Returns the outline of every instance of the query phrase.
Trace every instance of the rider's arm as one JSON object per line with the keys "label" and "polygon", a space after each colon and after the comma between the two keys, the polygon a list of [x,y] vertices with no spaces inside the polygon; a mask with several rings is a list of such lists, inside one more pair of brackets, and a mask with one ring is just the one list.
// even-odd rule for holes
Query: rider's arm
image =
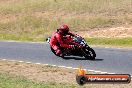
{"label": "rider's arm", "polygon": [[72,36],[76,36],[77,35],[71,32],[68,32],[68,35]]}
{"label": "rider's arm", "polygon": [[62,38],[64,37],[58,34],[56,34],[56,38],[61,47],[66,48],[71,48],[71,46],[67,44],[64,43]]}
{"label": "rider's arm", "polygon": [[82,37],[80,35],[72,33],[73,32],[69,32],[68,35],[75,37],[73,36],[79,36]]}

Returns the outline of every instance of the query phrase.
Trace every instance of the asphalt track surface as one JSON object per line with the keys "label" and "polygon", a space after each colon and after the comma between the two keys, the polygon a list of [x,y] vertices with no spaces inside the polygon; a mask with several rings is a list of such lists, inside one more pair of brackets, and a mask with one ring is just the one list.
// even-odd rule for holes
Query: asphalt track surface
{"label": "asphalt track surface", "polygon": [[10,42],[0,41],[0,58],[2,58],[10,60],[15,60],[29,62],[45,64],[55,65],[60,66],[65,66],[69,67],[78,68],[79,66],[83,66],[83,68],[90,70],[100,71],[105,72],[111,73],[128,74],[132,75],[132,49],[125,49],[109,48],[105,48],[93,47],[93,48],[97,54],[96,60],[87,60],[82,57],[75,57],[71,56],[66,58],[67,59],[63,59],[54,55],[51,51],[48,43],[33,43],[15,42]]}

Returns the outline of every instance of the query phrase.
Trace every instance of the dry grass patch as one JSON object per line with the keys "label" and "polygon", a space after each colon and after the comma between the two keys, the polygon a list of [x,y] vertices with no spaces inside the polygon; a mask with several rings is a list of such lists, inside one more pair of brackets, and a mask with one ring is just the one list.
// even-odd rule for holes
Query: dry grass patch
{"label": "dry grass patch", "polygon": [[98,29],[100,30],[97,29],[84,32],[85,31],[80,32],[76,32],[79,34],[83,36],[84,37],[97,37],[95,38],[99,37],[110,38],[123,38],[132,37],[132,28],[131,27],[127,28],[129,27],[117,27],[115,28],[104,28],[106,29],[102,28],[104,29]]}
{"label": "dry grass patch", "polygon": [[23,76],[31,80],[35,80],[45,82],[50,82],[63,83],[74,84],[76,83],[75,78],[75,70],[66,69],[62,68],[54,67],[48,65],[46,66],[41,65],[29,64],[15,62],[1,61],[0,62],[0,73],[5,72],[10,74],[14,74],[19,76]]}

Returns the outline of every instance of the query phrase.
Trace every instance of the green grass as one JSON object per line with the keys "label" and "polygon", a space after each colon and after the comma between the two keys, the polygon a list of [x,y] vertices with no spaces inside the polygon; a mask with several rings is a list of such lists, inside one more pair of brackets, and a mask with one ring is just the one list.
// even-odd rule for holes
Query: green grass
{"label": "green grass", "polygon": [[0,40],[9,40],[30,41],[43,41],[46,37],[50,36],[52,32],[56,30],[60,24],[64,23],[68,23],[69,24],[72,31],[84,31],[91,30],[95,28],[108,28],[121,26],[132,25],[132,17],[131,13],[132,11],[131,6],[132,0],[14,0],[16,1],[12,0],[6,1],[8,0],[4,0],[0,1],[0,20]]}
{"label": "green grass", "polygon": [[53,81],[53,82],[46,83],[42,82],[32,81],[20,76],[11,75],[7,74],[0,73],[0,88],[77,88],[77,85],[67,84],[63,83],[65,84],[61,83],[63,84],[58,84]]}
{"label": "green grass", "polygon": [[121,38],[123,39],[115,38],[87,38],[86,40],[89,44],[100,45],[108,45],[121,46],[125,46],[132,47],[132,38]]}
{"label": "green grass", "polygon": [[[112,21],[109,19],[102,18],[98,17],[90,18],[86,19],[82,18],[63,19],[64,18],[57,19],[50,21],[50,19],[46,18],[39,18],[32,16],[25,16],[18,19],[18,20],[5,23],[0,23],[0,39],[13,40],[23,40],[36,41],[36,39],[40,39],[38,41],[51,35],[52,32],[55,31],[58,25],[61,24],[62,21],[64,21],[70,24],[71,26],[71,30],[74,31],[78,31],[87,30],[87,29],[100,27],[107,26],[110,24],[112,24]],[[78,28],[79,27],[81,28]]]}
{"label": "green grass", "polygon": [[5,4],[1,3],[0,6],[1,4],[0,10],[4,13],[16,13],[25,12],[30,11],[28,12],[35,11],[61,11],[63,10],[65,12],[73,12],[80,13],[84,12],[85,14],[85,12],[94,13],[92,14],[99,13],[100,15],[100,11],[102,13],[108,12],[113,14],[118,11],[122,10],[122,12],[127,11],[127,12],[131,12],[132,11],[130,7],[131,5],[132,0],[131,2],[131,0],[80,0],[82,1],[78,0],[36,0],[38,1],[32,0],[23,0],[19,1],[14,2],[14,1],[9,2],[5,2]]}

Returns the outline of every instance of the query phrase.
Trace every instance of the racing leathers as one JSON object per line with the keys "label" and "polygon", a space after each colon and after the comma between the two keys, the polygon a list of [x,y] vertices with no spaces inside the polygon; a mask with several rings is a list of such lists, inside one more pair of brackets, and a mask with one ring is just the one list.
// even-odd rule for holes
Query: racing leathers
{"label": "racing leathers", "polygon": [[[55,51],[56,55],[61,56],[63,56],[62,52],[60,48],[60,47],[65,48],[71,49],[74,48],[74,45],[70,45],[69,42],[71,42],[71,39],[70,38],[68,39],[63,38],[66,36],[66,35],[64,36],[62,33],[58,32],[54,32],[51,37],[50,41],[50,45],[53,50]],[[76,35],[70,32],[69,32],[66,34],[71,36],[75,36]]]}

